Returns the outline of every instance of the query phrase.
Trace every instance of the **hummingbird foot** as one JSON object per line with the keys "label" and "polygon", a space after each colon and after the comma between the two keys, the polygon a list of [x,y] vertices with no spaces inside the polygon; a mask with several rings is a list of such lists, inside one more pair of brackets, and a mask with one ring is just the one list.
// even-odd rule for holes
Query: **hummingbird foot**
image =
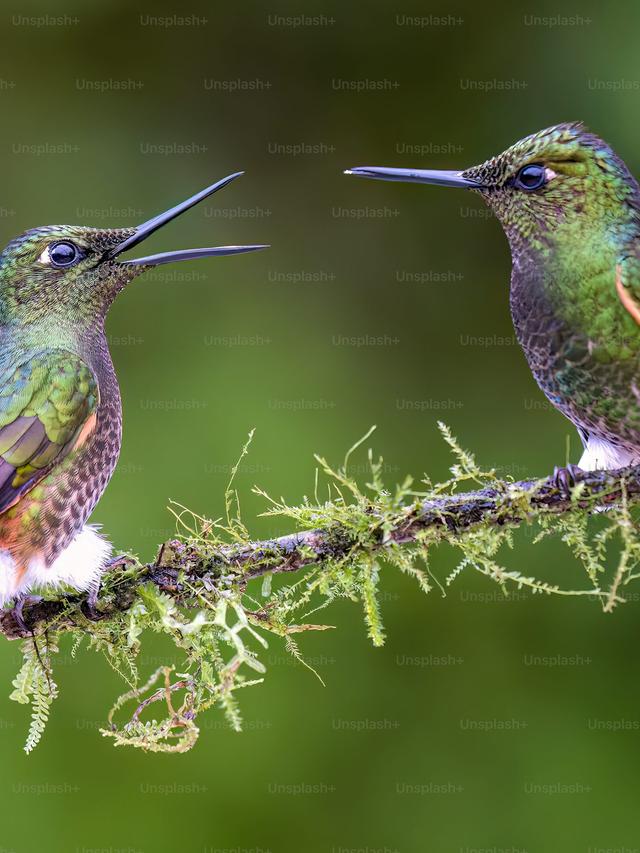
{"label": "hummingbird foot", "polygon": [[125,568],[128,564],[135,565],[135,560],[130,555],[125,553],[112,558],[103,565],[102,571],[112,570],[118,568]]}
{"label": "hummingbird foot", "polygon": [[553,484],[565,499],[570,499],[572,490],[585,472],[582,468],[574,464],[570,464],[562,467],[555,466],[553,474],[551,478]]}
{"label": "hummingbird foot", "polygon": [[32,596],[25,594],[20,594],[15,600],[14,606],[9,611],[21,632],[25,636],[30,636],[33,632],[26,624],[24,618],[23,611],[25,604],[35,604],[42,600],[42,596]]}
{"label": "hummingbird foot", "polygon": [[97,609],[97,605],[101,584],[99,579],[88,591],[86,602],[83,602],[81,608],[84,615],[91,621],[95,622],[105,618],[105,614],[103,614]]}
{"label": "hummingbird foot", "polygon": [[[101,613],[97,606],[101,585],[100,577],[98,577],[95,583],[89,588],[86,600],[82,605],[82,609],[85,616],[92,621],[99,621],[105,618],[106,614]],[[120,554],[106,562],[101,569],[101,573],[118,568],[125,568],[130,564],[135,564],[135,561],[127,554]]]}

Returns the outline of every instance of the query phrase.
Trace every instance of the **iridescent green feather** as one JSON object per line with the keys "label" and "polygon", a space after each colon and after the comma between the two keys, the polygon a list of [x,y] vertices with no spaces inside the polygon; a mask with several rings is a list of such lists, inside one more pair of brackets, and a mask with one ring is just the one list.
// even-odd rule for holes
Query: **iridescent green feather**
{"label": "iridescent green feather", "polygon": [[53,465],[62,461],[72,449],[80,431],[97,408],[99,397],[97,382],[91,370],[78,356],[63,350],[48,350],[39,353],[18,365],[2,383],[0,391],[0,500],[0,512],[8,507],[22,494],[43,478]]}

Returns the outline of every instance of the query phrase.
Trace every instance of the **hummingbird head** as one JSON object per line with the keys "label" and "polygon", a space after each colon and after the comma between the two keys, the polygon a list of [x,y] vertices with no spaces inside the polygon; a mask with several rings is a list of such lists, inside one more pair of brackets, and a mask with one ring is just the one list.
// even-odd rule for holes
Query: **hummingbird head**
{"label": "hummingbird head", "polygon": [[509,240],[515,262],[524,253],[538,253],[559,245],[573,245],[595,235],[607,240],[622,242],[637,231],[640,220],[640,188],[624,163],[603,140],[591,133],[580,123],[564,123],[543,130],[526,137],[484,163],[459,171],[437,171],[417,169],[395,169],[380,167],[358,167],[346,173],[386,180],[408,181],[466,188],[478,192],[494,212],[501,223]]}
{"label": "hummingbird head", "polygon": [[133,278],[157,265],[201,257],[234,254],[267,248],[263,245],[229,246],[172,251],[130,259],[121,255],[139,244],[161,227],[242,174],[238,172],[225,178],[161,214],[136,227],[109,229],[63,225],[44,226],[31,229],[12,240],[0,254],[0,324],[33,322],[46,317],[58,322],[80,325],[102,319],[116,296]]}

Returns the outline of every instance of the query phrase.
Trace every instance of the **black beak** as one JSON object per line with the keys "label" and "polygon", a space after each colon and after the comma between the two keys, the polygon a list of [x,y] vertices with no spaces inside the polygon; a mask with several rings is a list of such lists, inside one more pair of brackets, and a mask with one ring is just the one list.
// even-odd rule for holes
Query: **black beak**
{"label": "black beak", "polygon": [[345,171],[346,174],[382,180],[423,183],[443,186],[476,189],[481,188],[482,184],[474,180],[463,177],[462,173],[457,171],[410,169],[383,167],[356,167]]}
{"label": "black beak", "polygon": [[[118,256],[123,252],[137,245],[163,226],[242,175],[244,172],[237,172],[226,177],[196,194],[179,204],[147,221],[136,228],[135,233],[107,253],[105,259],[110,260]],[[147,265],[151,266],[195,258],[243,253],[268,248],[268,245],[227,246],[181,250],[156,254],[136,259],[121,261],[124,265]]]}

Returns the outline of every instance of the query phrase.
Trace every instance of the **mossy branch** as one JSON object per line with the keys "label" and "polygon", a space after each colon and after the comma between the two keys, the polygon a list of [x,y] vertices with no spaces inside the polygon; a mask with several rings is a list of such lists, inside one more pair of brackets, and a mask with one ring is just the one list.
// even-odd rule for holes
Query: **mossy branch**
{"label": "mossy branch", "polygon": [[[196,714],[215,704],[223,709],[232,727],[241,728],[234,692],[258,681],[245,679],[245,666],[262,676],[265,670],[259,654],[269,632],[284,638],[288,651],[305,663],[293,635],[302,631],[323,629],[329,626],[307,623],[307,618],[339,597],[361,602],[369,635],[376,646],[385,642],[377,596],[383,562],[415,577],[424,592],[431,592],[434,583],[442,590],[470,567],[499,583],[507,595],[509,585],[549,594],[581,595],[596,599],[607,612],[623,601],[623,587],[638,575],[640,544],[631,510],[640,497],[640,467],[583,474],[569,492],[553,477],[515,482],[498,478],[493,471],[481,471],[470,454],[460,448],[445,426],[440,427],[457,460],[450,480],[434,485],[426,478],[419,492],[409,478],[391,491],[381,482],[382,462],[369,453],[370,481],[362,488],[349,474],[349,457],[371,433],[351,448],[340,467],[332,468],[320,456],[314,496],[293,507],[254,488],[268,503],[266,514],[288,517],[300,531],[269,540],[253,541],[240,517],[238,496],[233,487],[237,464],[225,494],[225,517],[211,521],[173,504],[180,536],[163,544],[155,561],[145,564],[132,557],[119,558],[103,577],[97,612],[91,612],[84,594],[52,594],[23,608],[26,635],[11,611],[0,613],[0,630],[8,639],[25,638],[23,666],[14,683],[14,700],[32,703],[34,713],[28,747],[32,748],[41,734],[57,688],[51,676],[51,660],[63,633],[74,637],[73,654],[84,639],[104,656],[131,687],[116,703],[102,732],[118,745],[129,744],[148,750],[185,751],[197,740]],[[576,591],[505,568],[495,558],[504,544],[512,548],[512,530],[522,524],[538,525],[536,540],[555,532],[585,567],[590,586]],[[162,667],[140,686],[136,662],[143,634],[149,630],[168,634],[184,656],[184,666],[172,682],[172,667]],[[429,563],[430,549],[441,543],[451,544],[462,553],[458,566],[442,583],[433,577]],[[122,728],[112,718],[129,701],[137,701],[137,709]],[[160,722],[140,720],[142,713],[163,703],[167,714]],[[318,496],[320,475],[326,479],[328,491],[324,502]],[[611,572],[611,545],[616,536],[620,546]],[[163,686],[144,696],[160,678]],[[280,574],[283,578],[272,590],[272,579]],[[463,490],[471,482],[480,487],[472,491]],[[261,590],[250,583],[262,578]]]}
{"label": "mossy branch", "polygon": [[[143,565],[130,556],[118,558],[103,579],[103,586],[111,591],[102,600],[96,618],[106,619],[128,610],[136,600],[139,587],[148,583],[180,603],[192,599],[196,592],[208,596],[213,586],[243,585],[266,574],[288,573],[345,559],[356,561],[362,555],[381,554],[397,546],[428,540],[432,543],[447,541],[457,544],[465,533],[481,527],[513,527],[534,521],[547,514],[583,514],[598,505],[611,505],[620,501],[625,490],[629,502],[640,497],[640,466],[612,471],[587,472],[580,477],[577,494],[571,495],[559,487],[553,476],[540,480],[498,481],[490,487],[422,501],[401,511],[387,530],[383,524],[384,512],[373,501],[368,508],[368,536],[338,522],[330,526],[290,534],[271,539],[211,548],[206,541],[169,540],[162,545],[155,560]],[[24,606],[23,619],[30,632],[38,632],[55,622],[56,631],[87,630],[91,619],[85,594],[61,594]],[[0,632],[10,640],[27,636],[16,622],[13,610],[0,613]]]}

